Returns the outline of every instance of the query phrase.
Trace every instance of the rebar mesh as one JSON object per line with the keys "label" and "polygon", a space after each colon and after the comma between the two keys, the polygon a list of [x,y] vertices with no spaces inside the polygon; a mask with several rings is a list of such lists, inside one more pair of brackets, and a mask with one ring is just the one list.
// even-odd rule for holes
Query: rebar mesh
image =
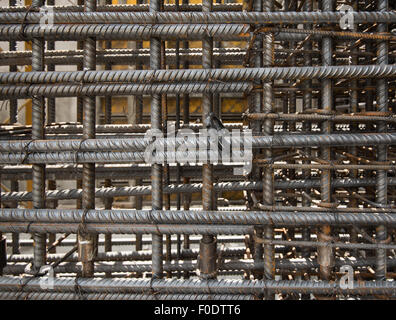
{"label": "rebar mesh", "polygon": [[[396,109],[396,16],[395,5],[387,0],[359,0],[346,7],[343,0],[253,0],[234,3],[218,0],[175,0],[165,4],[160,0],[116,5],[109,1],[84,0],[69,6],[59,0],[34,0],[30,6],[19,6],[12,0],[0,8],[0,41],[7,44],[0,52],[0,101],[9,106],[0,129],[1,198],[0,235],[8,246],[0,280],[0,299],[72,299],[149,300],[157,298],[169,300],[320,299],[396,298],[395,225]],[[51,267],[57,276],[53,291],[41,286],[42,266]],[[353,268],[347,286],[341,280],[346,266]],[[76,115],[72,122],[64,120],[67,109]],[[203,133],[211,131],[214,136],[200,138]],[[155,139],[147,134],[156,132]]]}

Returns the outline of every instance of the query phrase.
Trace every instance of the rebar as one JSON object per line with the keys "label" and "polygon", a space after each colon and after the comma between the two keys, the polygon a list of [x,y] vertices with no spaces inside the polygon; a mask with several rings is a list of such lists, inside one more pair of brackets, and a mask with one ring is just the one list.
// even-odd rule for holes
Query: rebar
{"label": "rebar", "polygon": [[[33,203],[33,207],[37,209],[45,207],[45,164],[37,164],[32,167],[33,177],[33,189],[32,193]],[[32,101],[32,140],[40,139],[44,139],[44,132],[43,128],[44,124],[44,109],[45,111],[44,98],[41,96],[33,96]],[[38,271],[42,266],[46,264],[46,250],[45,246],[46,240],[46,233],[37,233],[33,235],[35,243],[34,248],[34,268]],[[43,62],[44,58],[44,40],[41,38],[34,38],[32,42],[32,71],[42,71],[44,68]],[[43,5],[43,0],[34,0],[31,6],[38,8]]]}
{"label": "rebar", "polygon": [[[43,0],[33,0],[31,8],[9,0],[9,7],[0,8],[0,115],[5,119],[0,126],[0,164],[1,186],[0,233],[12,247],[7,253],[7,263],[0,278],[0,299],[174,300],[353,299],[395,299],[396,157],[396,62],[395,6],[389,0],[352,1],[353,12],[344,13],[339,7],[346,1],[328,0],[256,0],[233,3],[205,0],[197,4],[184,0],[166,4],[161,0],[114,5],[111,1],[79,0],[76,6],[47,0],[53,11],[51,27],[43,26]],[[54,291],[41,288],[39,269],[46,264],[55,268]],[[352,268],[353,287],[340,285],[345,265]],[[22,52],[18,43],[26,42]],[[25,233],[35,235],[26,240]]]}
{"label": "rebar", "polygon": [[[155,163],[152,167],[151,173],[152,195],[152,210],[163,210],[163,202],[162,189],[163,179],[162,170],[163,168],[161,164]],[[152,234],[152,247],[153,253],[152,258],[153,278],[156,279],[162,278],[163,268],[163,235],[157,232]],[[152,129],[162,131],[162,113],[161,96],[158,94],[154,94],[151,99],[151,108],[150,113]],[[152,37],[150,40],[150,69],[156,70],[161,68],[161,40],[157,37]],[[157,14],[160,10],[161,4],[161,0],[154,0],[150,2],[149,9],[151,13]]]}
{"label": "rebar", "polygon": [[[92,277],[94,273],[94,265],[93,261],[97,251],[97,235],[88,233],[84,229],[84,225],[82,225],[82,231],[78,233],[79,254],[83,265],[82,272],[82,277]],[[86,210],[95,208],[95,162],[83,163],[82,182],[82,188],[83,192],[82,197],[82,208]],[[95,139],[96,115],[96,98],[93,96],[83,96],[83,111],[84,115],[83,122],[83,139]],[[89,37],[84,42],[84,59],[83,63],[84,71],[96,69],[96,39]],[[84,3],[84,8],[85,12],[92,12],[96,10],[96,0],[86,0]],[[82,224],[84,224],[84,219],[82,219]]]}

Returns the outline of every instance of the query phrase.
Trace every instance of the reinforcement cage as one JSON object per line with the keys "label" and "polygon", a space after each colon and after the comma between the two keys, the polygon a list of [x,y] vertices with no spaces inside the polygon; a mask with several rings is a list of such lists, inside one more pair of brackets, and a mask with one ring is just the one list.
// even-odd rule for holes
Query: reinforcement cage
{"label": "reinforcement cage", "polygon": [[[394,4],[387,0],[358,0],[349,2],[332,0],[248,0],[241,2],[202,0],[202,4],[187,0],[136,2],[80,0],[74,6],[53,0],[33,0],[22,5],[11,0],[0,9],[0,68],[0,98],[8,113],[0,131],[1,199],[0,299],[313,299],[388,299],[396,297],[395,188],[396,133],[395,100],[396,15]],[[116,115],[121,100],[129,110],[123,124]],[[73,122],[65,122],[63,116],[71,110],[77,115]],[[72,102],[65,106],[61,98]]]}

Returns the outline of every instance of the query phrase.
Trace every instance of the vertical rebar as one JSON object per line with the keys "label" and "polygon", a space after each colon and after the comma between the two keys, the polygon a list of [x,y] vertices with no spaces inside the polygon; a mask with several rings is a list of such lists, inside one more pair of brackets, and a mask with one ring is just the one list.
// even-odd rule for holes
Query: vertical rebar
{"label": "vertical rebar", "polygon": [[[220,93],[217,93],[213,94],[213,111],[215,115],[219,118],[221,118],[221,97]],[[218,50],[222,47],[222,42],[220,41],[215,41],[214,44],[214,48]],[[216,69],[221,68],[221,61],[220,59],[216,59],[215,63],[214,61],[214,66]],[[216,2],[217,4],[221,4],[221,0],[216,0]]]}
{"label": "vertical rebar", "polygon": [[[253,50],[254,54],[252,60],[252,65],[257,68],[262,67],[262,54],[263,42],[261,36],[257,36],[253,44]],[[250,99],[250,107],[249,105],[250,112],[257,113],[262,112],[262,94],[259,90],[254,93]],[[263,263],[263,245],[255,240],[254,245],[254,249],[253,256],[255,263]],[[252,121],[251,124],[252,134],[256,135],[260,134],[262,130],[260,121]],[[261,178],[261,168],[255,165],[252,169],[252,177],[255,181],[259,181]],[[254,0],[252,7],[253,11],[260,12],[262,11],[262,0]],[[263,234],[263,227],[255,227],[255,233],[257,237],[262,238]],[[262,279],[264,273],[260,270],[257,270],[253,273],[256,279]],[[262,83],[259,79],[254,82],[255,87],[260,88]],[[258,155],[259,151],[253,150],[253,157],[256,157]]]}
{"label": "vertical rebar", "polygon": [[[18,108],[17,99],[10,99],[9,102],[10,106],[9,113],[10,119],[9,124],[13,124],[17,122],[17,114]],[[10,40],[9,43],[9,50],[12,51],[16,51],[17,49],[17,42],[14,40]],[[16,65],[10,65],[9,67],[9,71],[12,72],[17,72],[17,70],[18,70]],[[16,0],[9,0],[9,6],[11,7],[16,6]]]}
{"label": "vertical rebar", "polygon": [[[209,235],[203,235],[200,245],[200,259],[199,263],[200,273],[200,277],[207,279],[216,277],[216,237]],[[202,177],[203,181],[202,196],[203,210],[213,210],[213,165],[208,163],[203,164]],[[205,36],[202,42],[202,65],[203,69],[209,69],[213,68],[213,38]],[[207,93],[203,93],[202,98],[202,123],[205,123],[205,120],[213,110],[213,94]],[[203,0],[202,5],[202,12],[205,13],[212,11],[213,0]]]}
{"label": "vertical rebar", "polygon": [[[56,123],[56,102],[55,98],[47,98],[47,124]],[[48,180],[48,190],[56,190],[56,181],[52,180]],[[57,206],[57,201],[53,200],[47,200],[47,207],[55,209]],[[55,41],[47,41],[47,50],[55,50]],[[50,233],[48,236],[49,245],[56,241],[56,234]],[[47,71],[55,71],[55,64],[47,64]],[[55,4],[55,0],[47,0],[47,5],[52,6]],[[53,247],[48,253],[56,253],[56,247]]]}
{"label": "vertical rebar", "polygon": [[[163,126],[164,136],[168,137],[167,132],[168,134],[168,112],[169,114],[168,105],[167,94],[161,94],[161,103],[163,114],[162,118],[163,120]],[[167,234],[165,237],[165,262],[170,264],[171,258],[171,252],[172,246],[171,239],[171,235]],[[160,69],[166,69],[166,41],[161,41],[161,64]],[[170,179],[169,164],[165,163],[163,166],[163,181],[164,185],[170,185]],[[163,196],[165,198],[164,205],[165,210],[171,210],[171,195],[168,193]],[[167,270],[166,274],[168,279],[172,277],[172,272]],[[163,9],[163,1],[161,4],[161,12]]]}
{"label": "vertical rebar", "polygon": [[[162,210],[163,206],[162,177],[162,165],[156,163],[152,165],[151,177],[152,181],[152,210]],[[152,234],[152,278],[162,278],[163,272],[163,234]],[[155,130],[162,130],[161,94],[153,94],[151,100],[151,128]],[[161,42],[159,38],[150,38],[150,69],[155,70],[160,69],[161,55]],[[160,0],[154,0],[149,2],[149,11],[154,13],[160,11],[161,4]]]}
{"label": "vertical rebar", "polygon": [[[76,98],[76,121],[80,123],[81,125],[83,122],[83,97],[80,96]],[[84,41],[77,41],[77,50],[83,50],[84,45]],[[76,184],[76,188],[78,189],[82,189],[82,179],[77,179]],[[79,209],[83,208],[82,207],[82,199],[78,199],[76,202],[76,207]],[[84,67],[83,68],[83,63],[78,63],[77,66],[77,70],[82,71]],[[84,4],[84,0],[77,0],[77,4],[81,6],[85,5]]]}
{"label": "vertical rebar", "polygon": [[[263,171],[263,201],[264,205],[272,206],[274,203],[274,173],[272,168],[266,167]],[[272,280],[275,276],[275,257],[274,246],[270,244],[264,244],[264,278],[267,280]],[[274,37],[273,33],[266,33],[263,38],[263,67],[271,67],[274,63]],[[274,99],[273,95],[272,82],[265,81],[263,84],[263,113],[269,113],[273,112],[274,106]],[[271,119],[266,119],[263,124],[263,135],[273,135],[274,131],[274,121]],[[264,239],[271,240],[274,238],[274,231],[272,226],[264,226]],[[273,0],[263,0],[263,12],[273,12],[274,4]],[[265,157],[269,159],[272,157],[272,150],[268,147],[265,151]],[[265,294],[265,299],[274,299],[274,294],[267,291]]]}
{"label": "vertical rebar", "polygon": [[[140,124],[143,123],[143,108],[144,106],[143,95],[137,95],[135,96],[136,106],[136,124]],[[142,250],[142,234],[136,234],[135,237],[135,241],[136,239],[135,245],[136,251]],[[136,210],[141,210],[143,206],[143,196],[136,196],[134,200]],[[137,61],[135,65],[135,70],[139,70],[143,69],[143,65],[142,63]],[[138,50],[143,48],[143,42],[141,41],[136,41],[136,49]],[[135,179],[136,185],[141,185],[142,179]],[[137,0],[137,4],[143,4],[143,0]]]}
{"label": "vertical rebar", "polygon": [[[94,261],[97,251],[97,235],[84,232],[79,233],[79,249],[80,259],[82,263],[82,277],[93,277],[94,271]],[[83,191],[82,198],[82,207],[86,210],[95,208],[95,163],[84,163],[83,166],[82,187]],[[96,97],[92,96],[83,96],[83,111],[84,115],[83,122],[83,139],[95,139],[96,115]],[[96,39],[89,37],[84,42],[83,64],[84,70],[96,70]],[[84,12],[92,12],[96,11],[96,0],[86,0],[84,4]]]}
{"label": "vertical rebar", "polygon": [[[305,80],[303,83],[303,87],[304,89],[302,99],[302,110],[312,110],[312,99],[313,97],[311,89],[312,87],[312,80]],[[312,66],[312,61],[311,52],[313,47],[311,39],[307,40],[309,41],[305,41],[303,47],[305,52],[303,56],[305,66]],[[308,225],[302,229],[302,239],[305,241],[311,241],[311,229]],[[305,0],[303,7],[303,11],[308,12],[313,11],[313,0]],[[301,254],[303,258],[310,258],[311,252],[311,248],[307,247],[303,247],[301,250]],[[304,133],[308,134],[311,130],[311,124],[308,120],[303,123],[303,129]],[[302,170],[303,179],[309,180],[311,177],[311,170],[307,169],[308,170]],[[309,206],[312,204],[307,197],[302,197],[302,206]],[[308,158],[311,154],[311,148],[307,147],[308,148],[304,148],[304,152]],[[302,294],[301,297],[302,300],[310,300],[310,294]],[[310,24],[306,24],[305,27],[308,30],[312,30],[313,26]],[[307,188],[303,191],[310,196],[311,193],[311,189]],[[302,164],[308,164],[312,163],[308,160],[304,160]],[[305,280],[309,280],[309,275],[308,272],[305,276]]]}
{"label": "vertical rebar", "polygon": [[[190,97],[188,93],[183,93],[182,98],[183,120],[184,125],[189,125],[190,121]],[[183,69],[189,69],[190,63],[189,65],[188,57],[189,41],[186,40],[181,43],[185,52],[186,58],[183,63]],[[183,193],[183,210],[190,210],[191,194],[187,193]],[[184,233],[183,238],[183,249],[189,249],[190,247],[189,235]],[[183,178],[183,184],[189,184],[190,178],[185,176]],[[185,279],[189,278],[189,273],[190,272],[186,271],[182,274]],[[182,5],[189,5],[189,0],[182,0]]]}
{"label": "vertical rebar", "polygon": [[[288,113],[292,114],[296,113],[297,109],[297,97],[296,92],[293,90],[289,92],[289,104]],[[286,11],[297,12],[297,1],[285,1],[285,6],[287,3]],[[291,206],[297,206],[296,200],[297,201],[296,197],[293,195],[295,190],[291,189],[287,191],[291,195],[288,200]],[[295,169],[287,170],[289,180],[295,180],[296,174]],[[297,59],[296,54],[292,53],[290,59],[286,59],[291,62],[289,64],[293,66],[297,64]],[[288,126],[289,132],[296,132],[296,123],[293,121],[291,121]],[[289,235],[293,240],[295,231],[294,228],[288,228]],[[288,48],[296,48],[296,42],[291,40],[288,44]],[[296,28],[296,25],[290,25],[290,28]],[[289,163],[296,163],[292,160],[290,160]],[[292,86],[294,82],[290,82]],[[293,152],[293,150],[290,151]]]}
{"label": "vertical rebar", "polygon": [[[387,205],[387,170],[378,170],[376,178],[376,202],[382,205]],[[386,79],[379,79],[377,82],[377,110],[380,112],[389,112],[388,101],[388,83]],[[386,249],[380,249],[376,251],[376,280],[384,280],[386,277]],[[389,46],[387,41],[382,41],[377,43],[377,64],[381,65],[385,65],[389,63]],[[378,162],[383,162],[387,161],[387,145],[380,145],[377,149],[377,154]],[[387,231],[385,226],[381,225],[376,228],[376,235],[377,241],[385,241],[387,238]],[[382,12],[387,12],[389,8],[388,0],[378,0],[377,11]],[[377,29],[378,33],[384,33],[388,31],[388,27],[387,24],[379,23]],[[383,133],[387,131],[387,124],[384,122],[379,122],[377,126],[379,132]]]}
{"label": "vertical rebar", "polygon": [[[320,277],[324,280],[330,280],[333,261],[333,253],[331,247],[318,247],[318,261],[320,265]],[[325,79],[321,81],[321,101],[323,110],[329,113],[333,110],[333,82],[329,79]],[[333,201],[332,200],[331,170],[323,169],[321,175],[321,202],[329,204]],[[329,37],[324,37],[322,41],[321,55],[322,61],[322,65],[327,66],[331,66],[333,62],[332,56],[333,54],[333,40]],[[326,225],[320,228],[319,241],[330,241],[331,231],[330,226]],[[321,147],[320,150],[322,159],[326,161],[331,161],[331,149],[328,147]],[[322,11],[333,11],[334,4],[334,0],[322,0]],[[324,121],[322,124],[322,134],[330,134],[332,130],[332,121]]]}
{"label": "vertical rebar", "polygon": [[[304,83],[303,102],[303,110],[308,110],[312,109],[312,80],[305,80]],[[304,66],[312,66],[312,58],[310,53],[309,53],[312,49],[312,42],[307,40],[304,44],[304,49],[306,52],[304,55]],[[312,0],[306,0],[303,7],[304,11],[309,12],[313,11],[313,4]],[[310,240],[310,229],[307,225],[307,227],[303,228],[302,233],[303,240],[308,241]],[[311,122],[305,121],[303,125],[303,130],[306,134],[311,130]],[[305,258],[309,258],[310,254],[310,247],[302,248],[302,256]],[[303,178],[309,180],[311,175],[311,171],[309,170],[303,170]],[[310,206],[310,201],[306,197],[302,197],[302,206]],[[311,148],[304,148],[304,152],[309,156],[311,153]],[[308,24],[304,26],[306,29],[311,30],[313,25]],[[312,191],[309,189],[303,189],[308,195]],[[308,164],[311,162],[309,160],[303,162],[304,164]]]}
{"label": "vertical rebar", "polygon": [[[349,82],[350,92],[349,90],[350,113],[354,114],[359,112],[359,108],[358,101],[359,103],[358,94],[358,82],[355,78]],[[358,57],[358,52],[355,48],[356,39],[350,42],[351,54],[349,58],[350,65],[358,65],[359,60]],[[352,196],[349,200],[348,205],[352,208],[357,208],[359,204],[356,197]],[[353,242],[358,242],[358,234],[354,228],[350,228],[351,240]],[[350,123],[350,130],[354,132],[358,132],[358,125],[354,123]],[[358,170],[350,170],[350,178],[358,178]],[[357,147],[353,146],[350,151],[351,155],[357,156]],[[354,192],[358,192],[358,188],[351,188],[349,195],[353,194]],[[357,11],[357,3],[353,3],[353,10]],[[354,23],[354,30],[358,31],[357,29],[358,25]],[[355,249],[354,253],[355,255],[358,253]],[[354,159],[352,163],[357,163]]]}
{"label": "vertical rebar", "polygon": [[[33,186],[33,207],[36,209],[40,209],[45,208],[45,164],[34,164],[32,167],[33,172],[32,176]],[[32,96],[32,140],[43,139],[45,138],[44,129],[44,120],[45,116],[44,112],[45,108],[45,101],[43,96]],[[46,234],[38,233],[33,234],[34,244],[34,256],[33,267],[37,272],[40,268],[40,267],[46,264]],[[34,38],[32,41],[32,71],[44,71],[44,53],[45,43],[43,38]],[[39,9],[43,4],[43,0],[32,0],[32,6]]]}
{"label": "vertical rebar", "polygon": [[[181,111],[180,106],[181,98],[180,94],[176,94],[175,101],[175,134],[176,136],[180,128],[180,124],[181,118],[180,119]],[[175,48],[175,55],[176,53],[175,62],[175,69],[180,69],[180,41],[176,39]],[[181,235],[177,234],[176,244],[177,260],[181,260]],[[176,172],[176,184],[181,184],[181,167],[179,163],[177,163]],[[176,210],[181,210],[181,194],[177,192],[176,199]],[[176,13],[180,10],[179,4],[179,0],[175,0]],[[181,278],[181,272],[179,271],[176,277]]]}
{"label": "vertical rebar", "polygon": [[[105,124],[112,124],[112,97],[107,95],[104,99],[105,100],[104,113],[104,120]],[[112,237],[111,233],[107,233],[103,236],[105,237],[104,242],[104,252],[108,252],[112,251]],[[113,203],[113,198],[107,196],[104,200],[104,206],[106,210],[111,210]],[[105,179],[104,186],[108,188],[112,186],[112,182],[111,179]],[[105,42],[105,49],[112,49],[112,42],[113,41],[109,40]],[[109,62],[105,64],[105,70],[112,70],[112,64]],[[105,0],[106,5],[112,5],[112,0]],[[111,277],[111,272],[106,273],[106,277]]]}

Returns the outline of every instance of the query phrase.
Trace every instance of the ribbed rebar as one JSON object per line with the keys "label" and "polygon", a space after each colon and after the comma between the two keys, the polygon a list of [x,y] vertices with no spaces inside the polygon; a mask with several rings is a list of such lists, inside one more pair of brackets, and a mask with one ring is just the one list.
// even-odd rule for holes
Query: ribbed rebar
{"label": "ribbed rebar", "polygon": [[[150,5],[150,12],[146,13],[128,12],[54,12],[54,23],[98,24],[103,23],[136,24],[175,24],[180,23],[203,24],[238,23],[261,24],[278,24],[276,23],[289,24],[308,23],[312,24],[323,23],[338,23],[343,16],[342,12],[333,12],[324,8],[323,12],[274,12],[265,10],[264,12],[214,12],[206,11],[207,5],[202,3],[202,13],[196,12],[159,12],[159,5],[156,12]],[[396,13],[388,11],[382,11],[380,6],[377,12],[354,12],[353,15],[355,23],[396,23]],[[27,15],[22,12],[0,12],[0,23],[10,23],[10,21],[22,21],[24,20],[28,23],[39,23],[41,17],[39,13],[31,12]]]}
{"label": "ribbed rebar", "polygon": [[[217,270],[216,263],[216,247],[217,243],[215,237],[208,235],[203,235],[200,245],[200,276],[204,279],[215,279]],[[216,201],[213,186],[213,164],[204,163],[202,167],[202,204],[203,210],[213,210]],[[209,70],[213,68],[213,38],[207,36],[203,38],[202,45],[202,69]],[[205,124],[213,111],[213,95],[209,93],[204,93],[202,97],[202,123]],[[202,11],[207,16],[210,12],[212,10],[213,0],[203,0],[202,5]]]}
{"label": "ribbed rebar", "polygon": [[[331,280],[331,272],[333,265],[333,253],[331,248],[321,247],[318,250],[318,257],[320,265],[320,276],[322,280]],[[333,94],[333,83],[331,79],[323,79],[321,82],[321,101],[322,105],[321,108],[326,112],[332,112],[334,107]],[[325,203],[332,203],[332,191],[331,170],[322,170],[321,177],[321,201]],[[333,65],[333,60],[332,56],[333,48],[333,40],[329,37],[325,37],[322,42],[322,64],[327,67]],[[325,225],[321,227],[319,239],[323,241],[331,241],[331,231],[330,226]],[[331,149],[328,147],[320,147],[321,157],[325,161],[331,161]],[[322,0],[322,9],[325,11],[332,11],[334,8],[334,0]],[[332,121],[325,121],[322,125],[322,133],[326,134],[330,134],[332,130]]]}
{"label": "ribbed rebar", "polygon": [[[269,167],[263,170],[263,204],[270,206],[274,204],[274,180],[273,169]],[[275,276],[275,256],[274,247],[270,244],[264,244],[264,280],[272,280]],[[263,38],[263,67],[271,67],[274,63],[274,39],[272,33],[268,33]],[[273,111],[274,105],[272,82],[263,81],[263,113],[269,113]],[[274,129],[273,130],[274,123],[271,119],[267,119],[263,124],[263,132],[264,136],[269,136],[273,135]],[[272,240],[274,236],[274,231],[272,226],[265,226],[263,236],[265,240]],[[274,5],[273,0],[265,0],[263,3],[263,12],[272,12]],[[272,158],[272,150],[269,148],[265,150],[265,158]],[[273,293],[266,291],[264,297],[268,300],[274,298]]]}
{"label": "ribbed rebar", "polygon": [[372,211],[361,209],[358,214],[350,211],[347,207],[344,211],[329,211],[310,212],[264,211],[199,211],[192,210],[188,211],[164,210],[160,211],[119,209],[109,210],[58,209],[4,209],[0,217],[0,221],[6,222],[10,222],[58,223],[79,223],[84,215],[87,222],[93,223],[136,224],[187,224],[191,223],[198,224],[261,225],[288,226],[295,226],[314,225],[318,226],[327,224],[336,226],[357,225],[363,226],[378,225],[382,223],[385,225],[392,226],[396,224],[396,218],[393,212],[389,212],[385,209],[380,209]]}
{"label": "ribbed rebar", "polygon": [[[299,280],[289,281],[261,280],[180,280],[176,279],[168,280],[154,279],[156,280],[144,279],[122,279],[115,278],[111,279],[79,279],[78,284],[83,292],[92,293],[100,292],[107,293],[117,292],[121,290],[125,293],[149,293],[153,290],[158,293],[174,293],[239,294],[261,294],[263,290],[268,289],[278,292],[299,292],[317,294],[333,294],[338,293],[364,295],[371,294],[382,294],[391,296],[396,294],[396,287],[395,282],[386,282],[382,281],[357,283],[353,289],[347,288],[342,288],[339,283],[335,282],[319,281],[303,281]],[[20,287],[23,286],[25,292],[31,292],[40,291],[40,279],[23,279],[16,277],[4,277],[0,277],[0,287],[2,291],[20,291]],[[75,292],[75,280],[68,278],[54,278],[54,292]]]}
{"label": "ribbed rebar", "polygon": [[[70,152],[74,152],[77,156],[90,152],[100,154],[110,151],[126,152],[135,150],[137,159],[139,152],[146,151],[149,146],[154,146],[153,141],[148,138],[106,138],[108,139],[83,138],[83,140],[37,140],[33,141],[29,140],[0,140],[0,151],[2,154],[2,159],[7,159],[5,152],[12,152],[16,154],[9,154],[10,159],[14,156],[25,151],[28,153],[28,158],[35,159],[37,154],[43,153]],[[314,147],[325,146],[329,147],[342,146],[363,146],[367,145],[372,146],[395,144],[396,140],[396,133],[392,132],[372,133],[333,133],[325,132],[322,134],[285,134],[279,135],[275,133],[264,136],[235,135],[228,136],[224,136],[224,142],[233,145],[244,143],[249,143],[254,148],[307,147]],[[199,135],[195,135],[187,140],[182,136],[163,138],[165,137],[157,137],[155,144],[158,153],[162,152],[161,148],[166,147],[177,152],[181,155],[183,151],[178,149],[181,145],[191,148],[196,148],[199,142]],[[191,154],[201,155],[202,151],[192,149]]]}
{"label": "ribbed rebar", "polygon": [[[85,277],[92,277],[94,273],[94,265],[93,261],[97,251],[97,236],[94,234],[90,234],[84,231],[78,234],[79,252],[80,258],[83,266],[82,271],[82,275]],[[82,182],[82,188],[83,192],[82,197],[82,208],[86,210],[95,208],[95,163],[93,162],[83,163]],[[96,98],[93,96],[83,96],[83,110],[84,114],[83,123],[83,139],[95,139],[96,111]],[[84,71],[92,70],[96,70],[96,39],[91,37],[85,39],[84,44],[84,59],[83,63]],[[85,12],[92,12],[96,10],[96,0],[86,0],[84,3]]]}
{"label": "ribbed rebar", "polygon": [[[388,190],[387,181],[387,171],[378,169],[376,179],[376,201],[381,205],[387,205],[388,202],[387,197]],[[377,79],[377,110],[380,112],[389,112],[388,101],[388,84],[386,80],[382,79]],[[386,250],[381,249],[377,251],[376,280],[385,280],[387,271],[386,260]],[[389,55],[389,46],[386,41],[378,42],[377,49],[377,65],[387,65],[389,62],[388,53]],[[387,161],[387,145],[378,146],[377,151],[377,158],[379,162],[383,162]],[[377,241],[386,241],[387,237],[387,231],[385,226],[378,226],[376,230],[376,237]],[[377,6],[379,12],[388,12],[389,9],[388,0],[379,0]],[[387,124],[383,122],[379,122],[377,132],[387,132]],[[388,28],[386,24],[378,24],[377,31],[381,33],[386,32]]]}
{"label": "ribbed rebar", "polygon": [[280,67],[252,68],[207,69],[135,70],[116,70],[108,71],[104,70],[96,71],[66,71],[44,72],[18,73],[12,73],[6,72],[0,73],[0,84],[41,83],[60,83],[75,82],[82,83],[115,82],[119,83],[128,82],[142,83],[153,82],[188,82],[193,81],[197,82],[218,81],[229,81],[276,80],[294,80],[302,78],[307,79],[330,79],[337,78],[341,79],[358,78],[390,78],[396,76],[396,66],[392,65],[369,65],[347,66],[328,66]]}
{"label": "ribbed rebar", "polygon": [[[163,206],[162,185],[163,181],[162,170],[162,164],[155,163],[152,167],[151,175],[152,187],[152,210],[162,210]],[[156,232],[152,234],[152,242],[153,254],[152,258],[153,278],[157,279],[162,277],[163,269],[163,235]],[[162,113],[161,96],[158,94],[153,94],[151,100],[150,116],[152,129],[158,130],[162,130]],[[154,37],[150,38],[150,69],[156,70],[161,68],[161,41],[158,37]],[[150,2],[149,11],[155,15],[160,10],[161,4],[160,0],[154,0]]]}
{"label": "ribbed rebar", "polygon": [[[45,208],[45,164],[36,164],[32,166],[33,190],[32,189],[33,207],[36,209]],[[44,139],[44,133],[45,101],[43,96],[32,96],[32,140]],[[36,271],[38,271],[42,266],[46,264],[46,233],[37,233],[33,235],[35,243],[34,248],[34,260],[33,264]],[[44,49],[45,43],[42,38],[34,38],[32,41],[32,71],[44,71]],[[31,3],[33,7],[38,8],[43,5],[43,0],[35,0]]]}

